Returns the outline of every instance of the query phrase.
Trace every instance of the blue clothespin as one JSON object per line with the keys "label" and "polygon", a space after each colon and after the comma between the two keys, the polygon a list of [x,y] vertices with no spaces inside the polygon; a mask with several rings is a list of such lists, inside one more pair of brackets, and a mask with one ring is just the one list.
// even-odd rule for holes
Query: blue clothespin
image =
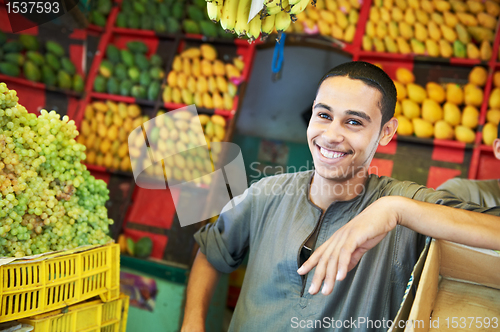
{"label": "blue clothespin", "polygon": [[272,65],[272,81],[275,82],[281,78],[282,69],[283,69],[284,54],[284,50],[286,35],[283,31],[280,36],[278,38],[276,42],[273,56]]}

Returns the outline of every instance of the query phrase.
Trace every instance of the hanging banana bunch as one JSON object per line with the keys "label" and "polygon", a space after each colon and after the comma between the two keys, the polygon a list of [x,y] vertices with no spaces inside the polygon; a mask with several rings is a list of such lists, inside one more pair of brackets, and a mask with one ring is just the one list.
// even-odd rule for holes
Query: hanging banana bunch
{"label": "hanging banana bunch", "polygon": [[[209,18],[214,22],[220,22],[222,28],[229,32],[235,33],[239,38],[247,36],[250,43],[256,40],[261,36],[261,39],[265,39],[269,35],[275,31],[280,33],[288,29],[291,23],[295,21],[295,16],[305,10],[311,0],[265,0],[263,8],[255,17],[248,21],[252,0],[207,0],[207,10]],[[316,4],[314,0],[311,4]]]}

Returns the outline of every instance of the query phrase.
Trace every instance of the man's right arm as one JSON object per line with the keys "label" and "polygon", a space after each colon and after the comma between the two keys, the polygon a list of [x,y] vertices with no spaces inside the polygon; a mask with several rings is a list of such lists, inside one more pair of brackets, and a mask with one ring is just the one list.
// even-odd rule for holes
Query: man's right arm
{"label": "man's right arm", "polygon": [[220,274],[210,263],[204,254],[199,249],[191,270],[187,288],[186,303],[183,322],[181,332],[196,332],[205,331],[205,322],[209,306],[213,293],[218,281]]}

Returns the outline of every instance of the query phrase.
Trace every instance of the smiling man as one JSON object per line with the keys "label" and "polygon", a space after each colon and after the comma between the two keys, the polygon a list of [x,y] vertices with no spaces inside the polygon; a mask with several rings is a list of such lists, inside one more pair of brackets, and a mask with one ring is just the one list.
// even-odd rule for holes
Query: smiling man
{"label": "smiling man", "polygon": [[228,273],[239,267],[248,252],[249,259],[243,284],[230,327],[230,331],[341,331],[349,328],[358,331],[387,330],[390,320],[396,316],[413,267],[429,236],[485,248],[500,249],[500,208],[487,209],[462,201],[448,193],[427,188],[417,184],[369,174],[368,169],[377,147],[389,143],[397,128],[397,120],[393,117],[396,100],[396,90],[390,78],[379,67],[363,62],[350,62],[334,68],[321,79],[307,132],[308,141],[316,170],[268,177],[254,184],[241,196],[234,198],[235,207],[222,213],[217,222],[203,227],[194,237],[201,246],[190,273],[182,332],[203,330],[209,303],[220,273]]}

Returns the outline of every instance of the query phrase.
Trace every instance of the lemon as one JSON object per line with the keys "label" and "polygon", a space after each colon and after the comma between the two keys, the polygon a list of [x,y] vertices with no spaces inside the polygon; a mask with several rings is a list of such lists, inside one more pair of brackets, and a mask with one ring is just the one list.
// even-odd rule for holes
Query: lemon
{"label": "lemon", "polygon": [[428,82],[426,86],[427,93],[429,98],[437,102],[437,103],[441,103],[445,101],[446,97],[446,94],[444,88],[440,85],[434,82]]}
{"label": "lemon", "polygon": [[469,82],[480,87],[484,86],[486,83],[488,74],[486,69],[481,66],[477,66],[473,68],[469,74]]}
{"label": "lemon", "polygon": [[429,122],[425,120],[419,118],[416,118],[412,119],[414,130],[416,136],[422,138],[429,138],[433,136],[434,130],[432,123]]}
{"label": "lemon", "polygon": [[497,137],[497,125],[489,122],[483,127],[483,143],[490,146],[492,145],[494,141]]}
{"label": "lemon", "polygon": [[397,94],[397,100],[399,101],[404,100],[407,96],[407,92],[405,86],[401,83],[397,81],[394,81],[394,84],[396,88]]}
{"label": "lemon", "polygon": [[404,116],[400,115],[401,116],[397,116],[398,123],[397,134],[400,135],[404,136],[408,136],[413,134],[413,126],[410,120]]}
{"label": "lemon", "polygon": [[407,89],[408,97],[415,102],[419,104],[423,102],[427,96],[426,90],[421,86],[413,83],[411,83],[407,85]]}
{"label": "lemon", "polygon": [[443,105],[444,120],[453,126],[459,125],[461,121],[461,112],[457,105],[454,104],[450,102],[448,102]]}
{"label": "lemon", "polygon": [[454,131],[452,127],[449,123],[444,120],[440,120],[435,123],[434,130],[434,137],[438,139],[446,139],[450,140],[453,139],[454,135]]}
{"label": "lemon", "polygon": [[401,67],[396,70],[396,79],[403,84],[407,84],[412,83],[415,81],[415,77],[413,73],[409,70]]}
{"label": "lemon", "polygon": [[473,129],[477,127],[479,119],[479,112],[476,107],[470,106],[466,106],[463,111],[462,116],[462,120],[461,125]]}
{"label": "lemon", "polygon": [[483,98],[483,90],[479,87],[473,84],[469,83],[464,88],[464,101],[466,105],[470,105],[478,107],[482,104]]}
{"label": "lemon", "polygon": [[422,105],[422,118],[427,121],[434,123],[439,120],[443,119],[443,112],[440,105],[434,100],[430,99],[425,99]]}
{"label": "lemon", "polygon": [[418,104],[412,100],[408,99],[406,99],[402,101],[402,107],[403,115],[409,119],[411,119],[416,118],[420,116],[420,108]]}
{"label": "lemon", "polygon": [[447,101],[456,105],[461,105],[463,102],[463,93],[462,89],[459,85],[452,83],[450,83],[446,85],[446,99]]}
{"label": "lemon", "polygon": [[488,109],[486,116],[487,122],[490,122],[496,125],[498,125],[500,121],[500,110],[498,109],[490,109],[489,111]]}
{"label": "lemon", "polygon": [[455,129],[455,136],[457,140],[462,142],[469,143],[473,143],[475,140],[475,134],[473,130],[467,127],[463,126],[456,126]]}

